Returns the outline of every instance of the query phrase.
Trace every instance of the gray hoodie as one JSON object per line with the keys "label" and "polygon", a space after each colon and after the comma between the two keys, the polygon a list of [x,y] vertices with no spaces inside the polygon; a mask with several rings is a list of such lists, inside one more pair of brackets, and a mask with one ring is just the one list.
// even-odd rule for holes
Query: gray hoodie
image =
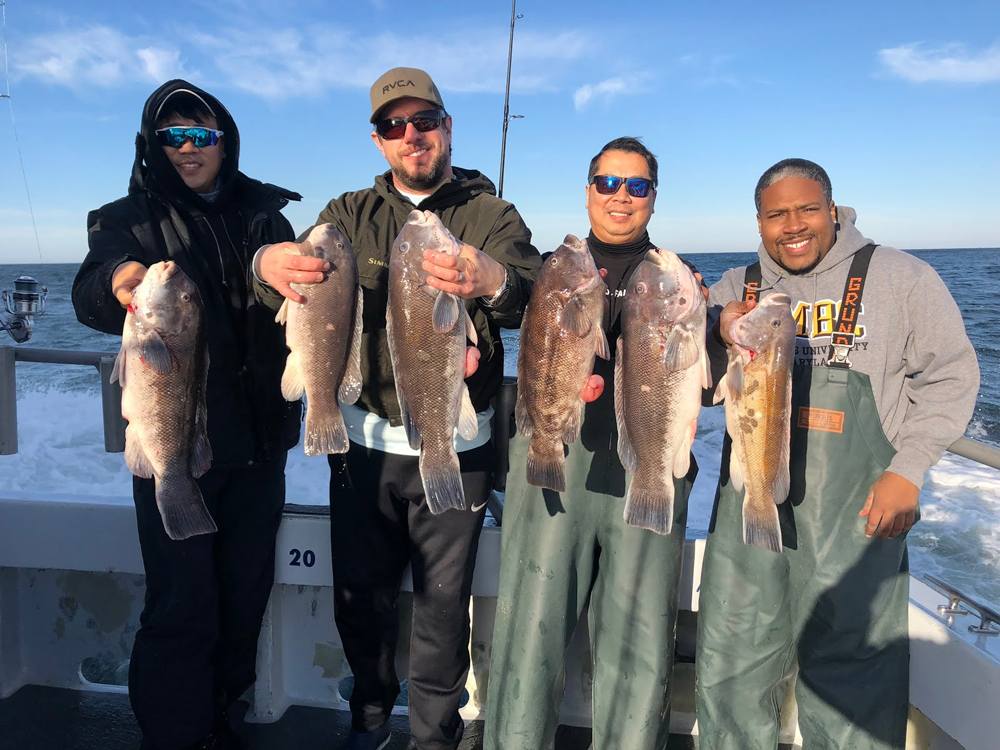
{"label": "gray hoodie", "polygon": [[[973,413],[979,385],[979,370],[975,351],[966,334],[962,316],[947,287],[928,263],[894,248],[879,245],[873,255],[866,280],[854,349],[849,356],[853,370],[869,375],[883,432],[898,452],[888,468],[920,487],[926,470],[940,459],[947,447],[963,433]],[[839,205],[836,243],[815,269],[802,275],[789,274],[770,258],[762,244],[757,248],[762,270],[761,298],[772,292],[788,293],[799,328],[796,343],[796,363],[824,365],[829,357],[830,337],[854,253],[871,242],[855,228],[856,211]],[[732,301],[742,299],[745,267],[729,270],[710,290],[710,305],[719,309]],[[726,354],[713,335],[708,337],[715,383],[723,372]]]}

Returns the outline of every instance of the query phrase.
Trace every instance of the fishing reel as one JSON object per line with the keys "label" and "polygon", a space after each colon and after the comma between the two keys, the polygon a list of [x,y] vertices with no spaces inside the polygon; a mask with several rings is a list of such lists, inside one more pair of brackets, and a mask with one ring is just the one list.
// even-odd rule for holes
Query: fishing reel
{"label": "fishing reel", "polygon": [[30,338],[32,330],[32,320],[34,315],[45,313],[45,301],[48,292],[47,287],[42,286],[39,292],[39,282],[29,276],[23,275],[14,280],[14,291],[3,290],[2,297],[5,311],[9,317],[5,319],[0,319],[0,330],[6,330],[17,344],[23,343]]}

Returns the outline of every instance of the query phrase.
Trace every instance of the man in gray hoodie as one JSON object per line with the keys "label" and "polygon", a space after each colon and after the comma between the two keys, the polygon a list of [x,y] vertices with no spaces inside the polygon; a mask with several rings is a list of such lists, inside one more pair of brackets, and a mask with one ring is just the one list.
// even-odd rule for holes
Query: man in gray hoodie
{"label": "man in gray hoodie", "polygon": [[856,211],[834,205],[829,178],[821,167],[804,159],[786,159],[767,170],[758,182],[755,197],[760,235],[759,264],[730,270],[710,290],[710,302],[719,318],[708,338],[715,383],[725,369],[731,322],[754,307],[755,292],[788,294],[797,325],[791,440],[791,489],[779,512],[784,548],[780,555],[742,542],[742,492],[735,491],[728,475],[730,442],[727,437],[702,574],[697,655],[697,703],[702,750],[774,750],[778,743],[781,704],[795,667],[799,726],[806,747],[883,750],[904,748],[908,703],[908,567],[905,535],[918,517],[918,498],[924,474],[964,430],[972,414],[980,380],[976,354],[965,333],[961,313],[941,279],[927,263],[899,250],[874,244],[855,228]]}

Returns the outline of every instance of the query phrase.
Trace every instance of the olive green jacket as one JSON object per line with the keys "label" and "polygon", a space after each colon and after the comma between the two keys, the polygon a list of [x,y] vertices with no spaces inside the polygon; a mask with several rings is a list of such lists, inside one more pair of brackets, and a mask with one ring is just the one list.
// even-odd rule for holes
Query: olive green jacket
{"label": "olive green jacket", "polygon": [[[532,287],[543,261],[531,241],[531,234],[513,205],[496,197],[493,183],[479,172],[454,168],[455,177],[422,202],[419,209],[433,211],[456,238],[485,252],[507,268],[507,289],[493,306],[480,299],[465,301],[478,334],[481,357],[476,373],[466,380],[475,410],[483,412],[502,381],[504,365],[500,328],[519,328]],[[364,388],[356,405],[389,420],[394,426],[401,423],[386,332],[386,311],[388,296],[388,270],[391,247],[414,205],[394,188],[390,171],[376,178],[374,187],[343,194],[329,203],[319,215],[316,224],[331,223],[349,239],[355,252],[364,300],[364,321],[361,361]],[[257,289],[261,296],[277,294],[266,287]],[[301,241],[313,227],[300,234]]]}

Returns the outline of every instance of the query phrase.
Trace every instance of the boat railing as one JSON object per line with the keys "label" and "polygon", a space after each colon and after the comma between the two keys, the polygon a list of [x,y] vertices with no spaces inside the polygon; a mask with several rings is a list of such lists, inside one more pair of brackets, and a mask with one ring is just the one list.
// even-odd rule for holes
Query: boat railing
{"label": "boat railing", "polygon": [[949,604],[937,606],[937,611],[951,623],[955,617],[961,617],[976,613],[980,618],[980,623],[976,625],[968,625],[969,633],[986,636],[1000,636],[1000,613],[989,606],[971,597],[955,587],[931,575],[925,575],[924,580],[935,589],[946,596]]}
{"label": "boat railing", "polygon": [[[126,422],[121,416],[121,389],[119,384],[109,382],[116,354],[108,352],[0,346],[0,455],[10,455],[18,452],[15,362],[20,362],[94,366],[100,374],[105,448],[106,452],[124,452]],[[493,436],[494,452],[494,490],[489,502],[489,507],[498,524],[502,522],[502,501],[499,494],[505,492],[508,469],[508,446],[511,422],[516,400],[517,378],[506,376],[494,401]],[[1000,448],[978,441],[963,437],[956,440],[947,451],[1000,471]]]}

